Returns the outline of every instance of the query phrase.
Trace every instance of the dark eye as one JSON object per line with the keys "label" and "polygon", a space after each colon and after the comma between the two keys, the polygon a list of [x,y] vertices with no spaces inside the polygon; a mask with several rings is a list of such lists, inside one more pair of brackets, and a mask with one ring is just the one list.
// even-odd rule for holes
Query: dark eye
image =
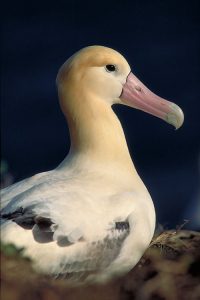
{"label": "dark eye", "polygon": [[107,64],[109,65],[106,65],[106,71],[111,72],[117,71],[116,70],[116,66],[111,64]]}

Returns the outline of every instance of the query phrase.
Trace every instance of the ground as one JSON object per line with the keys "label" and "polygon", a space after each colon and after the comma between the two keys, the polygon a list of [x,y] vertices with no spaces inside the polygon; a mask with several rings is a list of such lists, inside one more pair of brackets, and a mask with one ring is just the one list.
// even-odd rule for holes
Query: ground
{"label": "ground", "polygon": [[32,269],[30,260],[20,254],[24,251],[15,248],[11,245],[2,245],[1,254],[1,300],[19,300],[23,299],[30,300],[69,300],[135,300],[196,300],[200,299],[200,232],[183,230],[180,228],[175,230],[165,231],[154,238],[149,248],[135,268],[125,276],[108,284],[100,286],[95,285],[78,287],[71,287],[62,279],[52,279],[37,273]]}

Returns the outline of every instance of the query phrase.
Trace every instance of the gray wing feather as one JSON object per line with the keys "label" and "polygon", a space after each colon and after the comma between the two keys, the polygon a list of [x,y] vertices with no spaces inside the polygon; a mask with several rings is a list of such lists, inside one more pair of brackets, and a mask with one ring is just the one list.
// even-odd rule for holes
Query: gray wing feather
{"label": "gray wing feather", "polygon": [[129,233],[129,230],[122,230],[114,234],[110,234],[101,241],[94,242],[88,245],[88,250],[83,260],[81,256],[79,261],[78,259],[71,263],[67,263],[63,260],[59,267],[60,271],[59,274],[55,274],[57,277],[66,278],[73,281],[78,281],[83,280],[89,275],[94,274],[99,271],[104,269],[109,266],[112,261],[117,257],[120,252],[123,243]]}

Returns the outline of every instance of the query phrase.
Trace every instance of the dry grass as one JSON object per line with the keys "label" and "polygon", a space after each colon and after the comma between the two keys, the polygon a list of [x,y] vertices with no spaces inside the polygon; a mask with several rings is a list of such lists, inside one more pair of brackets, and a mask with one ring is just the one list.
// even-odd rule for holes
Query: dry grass
{"label": "dry grass", "polygon": [[154,239],[151,245],[135,268],[124,277],[102,286],[92,286],[73,288],[69,286],[65,280],[54,280],[34,272],[28,259],[24,259],[18,254],[9,255],[4,249],[1,253],[1,288],[2,300],[20,300],[24,299],[29,300],[62,300],[66,299],[73,300],[130,300],[134,299],[139,300],[196,300],[200,299],[200,233],[192,231],[180,230],[165,231]]}

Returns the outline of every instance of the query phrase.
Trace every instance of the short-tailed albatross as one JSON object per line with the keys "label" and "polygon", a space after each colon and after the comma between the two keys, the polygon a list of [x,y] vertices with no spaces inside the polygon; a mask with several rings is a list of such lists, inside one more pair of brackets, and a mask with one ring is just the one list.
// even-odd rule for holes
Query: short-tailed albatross
{"label": "short-tailed albatross", "polygon": [[46,172],[37,174],[30,178],[21,181],[2,190],[1,209],[1,238],[4,243],[13,243],[18,247],[24,247],[26,255],[31,258],[36,269],[46,274],[57,276],[61,275],[76,282],[105,282],[111,279],[125,274],[135,266],[149,245],[153,235],[155,226],[155,212],[152,200],[144,184],[138,174],[131,159],[121,124],[112,109],[112,104],[123,104],[152,114],[179,128],[183,122],[183,114],[181,109],[175,104],[161,98],[153,93],[132,73],[129,65],[123,56],[113,49],[101,46],[91,46],[78,51],[63,64],[58,73],[57,84],[60,105],[68,123],[71,141],[70,151],[64,160],[56,169]]}

